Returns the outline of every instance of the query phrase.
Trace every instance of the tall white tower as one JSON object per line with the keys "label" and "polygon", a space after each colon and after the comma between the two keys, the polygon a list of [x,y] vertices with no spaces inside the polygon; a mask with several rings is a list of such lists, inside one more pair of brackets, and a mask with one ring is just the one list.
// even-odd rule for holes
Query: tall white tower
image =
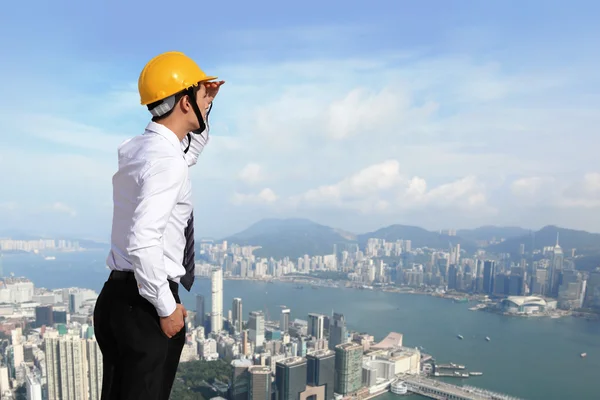
{"label": "tall white tower", "polygon": [[211,290],[212,294],[211,325],[211,332],[220,332],[223,328],[223,273],[221,267],[213,267],[211,274]]}

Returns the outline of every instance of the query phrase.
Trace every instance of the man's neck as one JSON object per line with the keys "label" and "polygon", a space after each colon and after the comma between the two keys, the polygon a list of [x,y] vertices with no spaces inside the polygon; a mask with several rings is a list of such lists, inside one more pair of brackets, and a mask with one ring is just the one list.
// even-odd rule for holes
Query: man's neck
{"label": "man's neck", "polygon": [[189,131],[183,127],[180,126],[172,121],[163,121],[159,122],[156,122],[164,126],[170,130],[176,135],[179,140],[180,141],[181,141],[185,138]]}

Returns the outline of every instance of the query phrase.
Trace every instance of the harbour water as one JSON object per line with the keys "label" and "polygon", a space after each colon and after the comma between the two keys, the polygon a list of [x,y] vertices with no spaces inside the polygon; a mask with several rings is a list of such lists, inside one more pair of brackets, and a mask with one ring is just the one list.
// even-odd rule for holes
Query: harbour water
{"label": "harbour water", "polygon": [[[390,330],[403,333],[405,346],[421,346],[441,363],[453,362],[465,365],[469,371],[482,371],[485,375],[464,380],[456,379],[449,380],[455,384],[464,383],[532,400],[571,399],[595,399],[600,390],[600,323],[571,317],[557,319],[509,317],[467,309],[473,305],[420,295],[387,293],[367,290],[311,288],[306,285],[303,290],[294,289],[295,284],[279,283],[272,284],[246,281],[224,281],[224,309],[230,309],[233,297],[242,297],[244,315],[254,310],[268,310],[272,319],[276,319],[280,304],[291,308],[293,318],[305,318],[310,311],[331,314],[332,310],[345,314],[350,329],[367,332],[381,340]],[[51,288],[77,286],[100,290],[108,272],[104,266],[105,252],[56,254],[56,260],[45,261],[42,257],[31,255],[4,255],[4,274],[12,273],[29,277],[38,287]],[[204,294],[208,312],[210,304],[210,281],[197,279],[191,294],[184,291],[183,297],[186,307],[193,310],[195,306],[194,293]],[[379,399],[391,399],[395,395],[387,394]],[[464,335],[464,340],[457,340],[458,334]],[[588,353],[586,358],[579,357],[582,352]]]}

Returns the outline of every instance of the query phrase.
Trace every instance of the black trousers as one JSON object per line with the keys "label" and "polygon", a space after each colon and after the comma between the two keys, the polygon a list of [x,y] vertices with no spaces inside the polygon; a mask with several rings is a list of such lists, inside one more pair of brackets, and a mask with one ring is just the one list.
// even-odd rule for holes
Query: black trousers
{"label": "black trousers", "polygon": [[[103,356],[103,376],[101,400],[168,400],[177,370],[180,357],[185,341],[185,327],[169,340],[160,327],[159,317],[153,305],[139,294],[137,284],[133,275],[124,279],[122,273],[118,279],[108,278],[97,300],[94,312],[94,327],[96,339]],[[180,303],[177,283],[169,282],[172,291],[177,303]]]}

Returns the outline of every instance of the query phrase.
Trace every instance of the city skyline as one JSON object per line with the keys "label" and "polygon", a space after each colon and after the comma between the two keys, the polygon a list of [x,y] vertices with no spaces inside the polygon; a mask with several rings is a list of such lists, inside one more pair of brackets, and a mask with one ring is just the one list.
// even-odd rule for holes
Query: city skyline
{"label": "city skyline", "polygon": [[[578,310],[584,300],[597,308],[599,271],[583,276],[572,269],[572,265],[564,259],[559,243],[544,251],[543,259],[530,265],[525,259],[520,263],[478,261],[467,254],[462,254],[459,245],[447,252],[432,251],[433,256],[425,255],[423,265],[417,268],[411,263],[395,266],[372,259],[381,255],[403,261],[403,253],[422,254],[421,249],[413,248],[408,241],[387,242],[372,238],[362,252],[349,253],[344,250],[337,265],[325,265],[325,257],[311,257],[310,270],[334,269],[348,272],[355,290],[336,291],[335,297],[350,294],[346,299],[331,305],[331,313],[323,308],[323,301],[314,302],[308,307],[303,306],[312,297],[331,292],[336,287],[319,284],[316,292],[307,287],[303,290],[292,290],[289,283],[283,290],[276,285],[263,285],[265,298],[277,292],[286,296],[287,307],[276,296],[267,302],[253,297],[263,294],[239,286],[227,293],[229,313],[224,313],[222,277],[214,268],[199,264],[196,272],[217,278],[204,286],[204,293],[216,293],[217,308],[210,307],[209,317],[224,316],[219,322],[210,317],[199,326],[190,326],[182,362],[200,359],[210,362],[219,359],[243,361],[244,355],[253,359],[255,364],[265,363],[267,369],[279,379],[293,379],[280,367],[307,364],[306,388],[303,380],[295,381],[295,391],[314,390],[326,381],[316,381],[311,371],[311,355],[328,348],[335,353],[335,369],[339,370],[335,392],[349,393],[378,387],[381,378],[391,381],[395,379],[428,379],[426,370],[421,368],[432,353],[419,350],[402,344],[404,334],[393,331],[385,338],[377,324],[370,325],[355,311],[359,305],[367,315],[376,311],[395,314],[412,307],[424,296],[416,296],[409,302],[390,297],[382,303],[381,296],[393,295],[377,287],[377,282],[386,285],[430,286],[430,294],[440,297],[439,289],[462,291],[472,286],[479,294],[468,295],[472,301],[487,303],[487,293],[509,312],[518,315],[541,315],[564,318],[570,315],[570,311],[557,311],[555,307],[574,302]],[[69,391],[81,369],[90,371],[89,390],[92,399],[93,382],[91,372],[99,373],[98,355],[91,328],[88,324],[97,294],[94,290],[75,288],[45,289],[35,286],[31,280],[5,278],[1,293],[5,312],[10,309],[14,317],[32,321],[33,334],[27,333],[27,345],[39,346],[41,336],[58,335],[61,346],[69,343],[73,334],[77,337],[77,345],[91,355],[66,364],[57,363],[46,345],[46,365],[60,367]],[[252,259],[246,248],[228,245],[207,246],[203,249],[223,267],[219,272],[238,274],[244,264],[252,267],[251,279],[269,276],[280,277],[291,264]],[[14,368],[22,362],[20,333],[14,330],[15,323],[8,319],[3,322],[12,332],[8,373],[27,386],[41,389],[35,368]],[[445,304],[452,304],[456,313],[479,309],[462,302],[464,294],[449,292]],[[460,326],[459,340],[489,342],[487,337],[467,333],[474,328],[470,324]],[[348,298],[358,297],[372,290],[380,291],[374,304],[364,300],[352,306],[345,305]],[[563,274],[558,293],[554,293],[551,274],[538,275],[539,271],[552,271],[556,269]],[[531,296],[523,295],[525,274],[534,273]],[[492,331],[492,345],[506,339],[507,331]],[[235,327],[235,317],[249,321],[241,334]],[[196,310],[203,314],[206,310],[203,298],[196,296]],[[403,330],[411,330],[416,320],[403,320]],[[352,326],[347,330],[345,312],[352,315]],[[427,346],[426,339],[417,336],[411,339]],[[344,349],[349,346],[356,349],[356,354],[346,354]],[[247,307],[242,308],[243,299],[249,300]],[[287,316],[273,314],[274,308]],[[507,392],[516,390],[505,383]],[[211,329],[222,322],[223,329]],[[447,390],[461,390],[454,386],[447,386]],[[485,366],[485,373],[491,372],[491,366]],[[243,367],[235,362],[231,368]],[[56,380],[46,382],[50,388]],[[189,317],[189,324],[194,320],[192,313]],[[428,314],[421,323],[432,318]],[[43,353],[34,350],[37,358]],[[548,289],[537,287],[539,282]],[[447,337],[448,329],[441,329]],[[279,385],[277,390],[288,390]],[[226,261],[232,255],[233,263]],[[0,369],[0,382],[4,373]],[[567,324],[564,329],[574,329]],[[331,380],[324,387],[330,388]],[[233,385],[241,389],[244,385]]]}
{"label": "city skyline", "polygon": [[[390,221],[436,229],[494,224],[539,227],[547,223],[593,231],[600,223],[600,175],[592,142],[598,121],[597,72],[598,27],[593,18],[600,5],[590,1],[568,3],[535,1],[516,7],[511,3],[484,4],[472,0],[449,5],[431,1],[403,5],[388,0],[375,7],[359,2],[341,7],[317,2],[275,7],[272,1],[254,3],[254,7],[239,4],[201,24],[191,33],[176,25],[172,34],[151,41],[139,33],[147,20],[155,17],[155,7],[131,1],[127,6],[106,3],[67,8],[38,1],[32,4],[10,3],[5,11],[11,16],[0,29],[5,38],[23,32],[7,44],[6,55],[11,61],[0,68],[9,79],[0,103],[6,132],[0,139],[0,169],[12,172],[0,176],[0,220],[5,228],[32,227],[89,237],[106,237],[111,228],[111,178],[116,168],[116,149],[123,140],[142,132],[150,117],[139,103],[135,85],[141,67],[160,50],[181,50],[198,60],[204,69],[227,81],[211,114],[211,140],[192,175],[198,234],[219,237],[238,231],[261,217],[302,216],[350,231],[369,231]],[[192,12],[202,6],[184,1],[180,5]]]}

